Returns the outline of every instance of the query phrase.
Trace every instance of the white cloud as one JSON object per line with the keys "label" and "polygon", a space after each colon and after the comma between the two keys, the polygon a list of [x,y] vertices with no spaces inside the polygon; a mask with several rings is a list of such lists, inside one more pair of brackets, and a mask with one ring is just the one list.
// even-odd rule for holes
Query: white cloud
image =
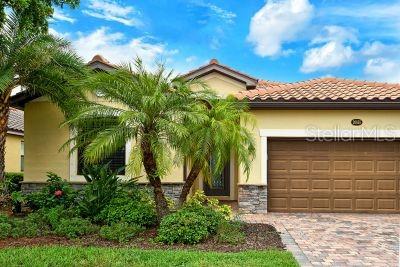
{"label": "white cloud", "polygon": [[195,56],[190,56],[186,58],[185,61],[185,62],[190,63],[197,61],[197,57]]}
{"label": "white cloud", "polygon": [[55,8],[54,11],[52,18],[57,21],[65,21],[70,23],[74,23],[76,20],[68,15],[62,10],[58,8]]}
{"label": "white cloud", "polygon": [[230,24],[234,23],[234,19],[235,19],[237,15],[235,13],[228,10],[226,10],[214,4],[206,2],[202,0],[194,0],[190,2],[195,5],[200,7],[204,7],[210,10],[212,13],[223,21]]}
{"label": "white cloud", "polygon": [[379,41],[375,41],[373,42],[369,42],[365,43],[360,51],[362,55],[369,57],[374,57],[378,56],[381,57],[386,56],[384,57],[391,56],[396,56],[400,54],[400,44],[385,44]]}
{"label": "white cloud", "polygon": [[312,39],[311,44],[317,44],[329,42],[334,41],[334,42],[347,43],[358,43],[357,32],[355,29],[351,28],[346,28],[339,26],[333,25],[331,25],[323,27],[322,31],[323,32]]}
{"label": "white cloud", "polygon": [[61,33],[57,31],[53,28],[49,28],[48,30],[49,34],[54,35],[56,37],[60,38],[64,38],[66,39],[70,37],[70,33],[66,32],[65,33]]}
{"label": "white cloud", "polygon": [[294,41],[298,38],[301,32],[305,30],[313,15],[313,7],[308,0],[268,0],[266,4],[252,17],[250,25],[250,31],[247,40],[254,45],[254,52],[258,55],[263,57],[270,56],[276,56],[282,54],[282,45],[287,42]]}
{"label": "white cloud", "polygon": [[302,72],[307,73],[340,67],[353,61],[355,52],[350,44],[354,43],[358,43],[356,32],[354,29],[345,28],[333,25],[324,27],[322,34],[315,37],[310,43],[311,45],[320,44],[320,46],[311,48],[304,53],[304,57],[302,65],[300,69]]}
{"label": "white cloud", "polygon": [[368,78],[380,81],[391,82],[400,82],[400,60],[391,59],[383,58],[376,58],[372,59],[369,59],[366,64],[364,68],[364,72]]}
{"label": "white cloud", "polygon": [[143,25],[143,24],[138,18],[134,18],[133,15],[139,14],[133,6],[122,6],[111,0],[91,0],[88,8],[83,10],[82,12],[87,15],[101,19],[104,19],[110,21],[115,21],[123,24],[127,26],[132,26],[139,27]]}
{"label": "white cloud", "polygon": [[171,50],[167,49],[167,45],[163,43],[154,42],[148,37],[133,38],[128,40],[122,32],[110,32],[106,27],[102,27],[86,35],[81,33],[78,39],[72,41],[72,43],[79,55],[83,57],[88,62],[94,55],[99,54],[103,55],[109,61],[116,64],[123,62],[132,62],[136,56],[140,57],[146,65],[151,68],[154,67],[155,61],[162,60],[168,61],[170,57],[176,55],[179,51],[175,49]]}
{"label": "white cloud", "polygon": [[331,41],[320,47],[312,48],[305,52],[303,63],[300,70],[305,73],[308,73],[342,66],[343,65],[352,61],[354,52],[350,46],[346,46],[339,42]]}

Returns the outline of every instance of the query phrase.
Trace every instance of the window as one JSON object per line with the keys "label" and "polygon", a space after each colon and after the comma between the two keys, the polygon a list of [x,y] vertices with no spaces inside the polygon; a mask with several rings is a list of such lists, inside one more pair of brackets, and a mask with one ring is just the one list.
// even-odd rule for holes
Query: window
{"label": "window", "polygon": [[24,170],[24,141],[21,141],[20,148],[20,169],[22,173]]}
{"label": "window", "polygon": [[[106,164],[108,163],[110,168],[112,171],[116,171],[121,168],[125,166],[126,153],[125,152],[125,147],[123,147],[123,148],[117,151],[114,155],[99,162],[98,164]],[[82,176],[84,167],[83,153],[83,149],[78,149],[78,162],[77,167],[78,165],[77,174]],[[123,169],[117,174],[121,175],[125,175],[125,169]]]}

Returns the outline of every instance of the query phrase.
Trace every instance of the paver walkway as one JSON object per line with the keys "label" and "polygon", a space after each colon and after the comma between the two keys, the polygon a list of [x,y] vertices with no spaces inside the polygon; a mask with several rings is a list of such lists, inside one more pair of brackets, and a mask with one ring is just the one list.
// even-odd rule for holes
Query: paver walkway
{"label": "paver walkway", "polygon": [[[275,225],[278,231],[282,232],[283,241],[287,243],[287,248],[292,251],[295,256],[302,265],[325,266],[400,266],[399,252],[400,222],[400,214],[349,214],[317,213],[305,214],[269,213],[264,215],[244,215],[242,216],[246,221],[256,223],[267,223]],[[294,240],[293,245],[289,242]]]}

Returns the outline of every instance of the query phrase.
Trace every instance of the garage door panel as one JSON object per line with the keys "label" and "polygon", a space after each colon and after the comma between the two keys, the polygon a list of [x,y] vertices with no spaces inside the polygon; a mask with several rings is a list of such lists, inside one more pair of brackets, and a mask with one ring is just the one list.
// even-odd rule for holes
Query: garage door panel
{"label": "garage door panel", "polygon": [[324,190],[330,191],[331,189],[331,183],[329,179],[314,179],[311,181],[312,187],[311,185],[311,190]]}
{"label": "garage door panel", "polygon": [[348,172],[352,170],[352,161],[351,159],[345,160],[342,159],[338,160],[334,160],[333,163],[333,171],[336,172]]}
{"label": "garage door panel", "polygon": [[298,140],[282,141],[269,140],[268,148],[272,146],[274,150],[269,150],[268,173],[268,210],[273,211],[300,212],[342,212],[399,213],[400,163],[400,142],[374,142],[370,141],[342,142],[310,142]]}
{"label": "garage door panel", "polygon": [[311,164],[311,171],[315,173],[318,172],[330,172],[330,161],[328,160],[313,160]]}
{"label": "garage door panel", "polygon": [[378,199],[377,202],[377,208],[381,210],[394,211],[396,210],[396,199]]}
{"label": "garage door panel", "polygon": [[366,192],[364,191],[372,192],[374,191],[375,185],[374,186],[375,179],[366,179],[364,180],[355,180],[355,191],[357,191]]}
{"label": "garage door panel", "polygon": [[396,164],[396,160],[377,160],[377,172],[391,173],[395,173],[397,171]]}
{"label": "garage door panel", "polygon": [[363,210],[370,211],[374,210],[374,199],[355,199],[355,208],[358,210]]}

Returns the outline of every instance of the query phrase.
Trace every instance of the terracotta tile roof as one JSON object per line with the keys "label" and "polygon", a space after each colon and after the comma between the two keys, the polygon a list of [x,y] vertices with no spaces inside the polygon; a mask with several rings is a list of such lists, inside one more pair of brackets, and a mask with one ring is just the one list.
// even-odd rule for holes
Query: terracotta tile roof
{"label": "terracotta tile roof", "polygon": [[253,80],[257,83],[258,79],[247,74],[239,71],[230,67],[226,65],[220,64],[218,60],[214,58],[215,59],[211,59],[208,64],[203,65],[184,74],[182,77],[187,77],[206,68],[215,65],[213,66],[218,66],[224,69],[232,72],[245,77],[249,79]]}
{"label": "terracotta tile roof", "polygon": [[11,131],[15,131],[23,133],[24,131],[24,112],[21,110],[13,108],[10,107],[10,109],[8,121],[8,130]]}
{"label": "terracotta tile roof", "polygon": [[285,83],[265,81],[260,81],[257,85],[256,89],[238,92],[235,96],[240,100],[245,99],[252,101],[281,101],[286,102],[317,101],[334,101],[338,102],[353,101],[387,101],[400,100],[400,84],[394,84],[353,80],[334,78],[319,78],[301,82],[291,83]]}
{"label": "terracotta tile roof", "polygon": [[90,65],[96,62],[99,62],[110,67],[115,68],[115,65],[111,63],[101,55],[98,54],[94,56],[87,64],[88,65]]}

